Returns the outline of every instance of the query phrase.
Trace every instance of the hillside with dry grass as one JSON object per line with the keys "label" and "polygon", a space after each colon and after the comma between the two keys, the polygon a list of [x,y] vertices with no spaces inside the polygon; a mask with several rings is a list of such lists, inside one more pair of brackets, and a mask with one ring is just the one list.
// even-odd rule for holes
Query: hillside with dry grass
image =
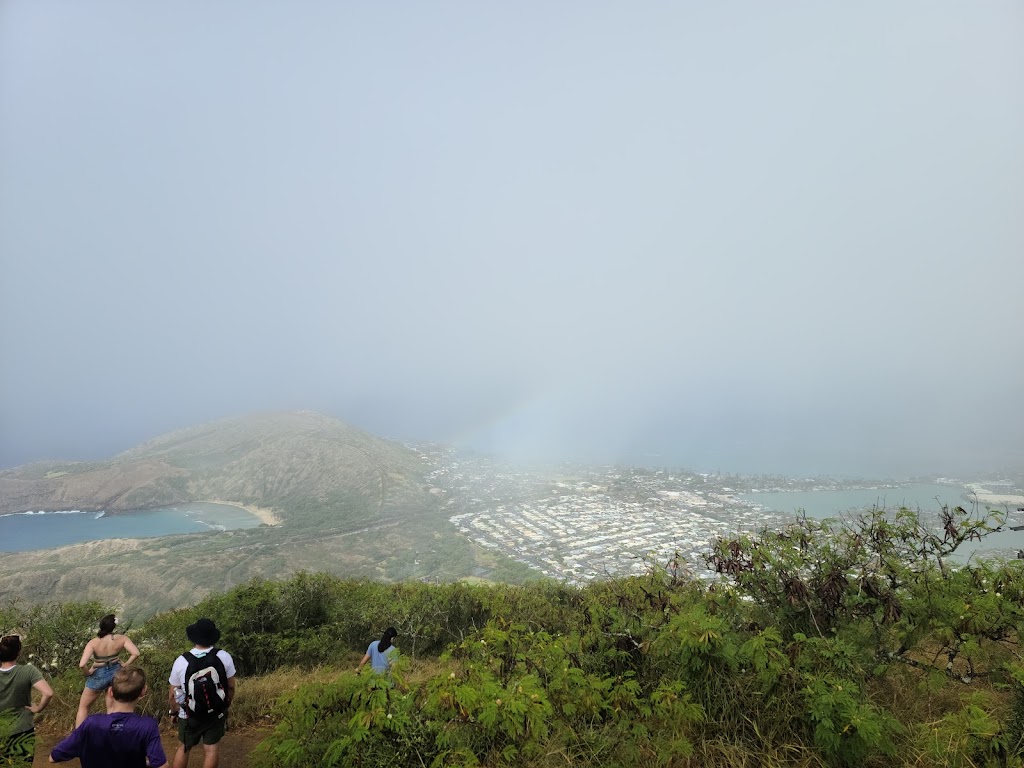
{"label": "hillside with dry grass", "polygon": [[438,579],[455,579],[486,569],[500,568],[504,579],[524,577],[526,569],[477,549],[450,525],[424,477],[428,468],[420,454],[394,442],[380,439],[329,417],[309,412],[261,414],[219,421],[166,434],[104,462],[35,464],[0,472],[0,513],[60,509],[106,510],[110,514],[197,501],[219,501],[270,510],[281,522],[278,526],[151,538],[98,541],[33,552],[7,553],[0,562],[0,598],[18,596],[29,600],[96,599],[142,615],[177,607],[257,577],[282,577],[306,568],[391,581],[426,574]]}
{"label": "hillside with dry grass", "polygon": [[[123,626],[143,651],[138,663],[151,679],[162,679],[185,644],[185,628],[202,616],[214,618],[239,672],[238,692],[229,714],[231,759],[223,764],[275,768],[305,768],[310,765],[582,768],[592,766],[695,768],[743,766],[825,768],[1024,767],[1024,671],[1020,644],[1024,621],[1024,562],[980,559],[952,568],[948,559],[967,538],[984,537],[1001,524],[1000,516],[946,510],[943,535],[917,513],[902,509],[892,516],[876,512],[836,526],[804,519],[780,531],[717,540],[706,561],[719,575],[711,582],[655,567],[643,576],[595,581],[580,588],[545,580],[522,586],[342,580],[323,573],[301,573],[286,581],[253,580],[193,605]],[[70,729],[82,680],[74,664],[107,605],[73,603],[34,607],[0,601],[0,631],[19,630],[58,694],[37,725],[46,747]],[[369,642],[395,626],[398,652],[386,677],[353,669]],[[157,718],[165,708],[165,692],[155,688],[138,707]]]}
{"label": "hillside with dry grass", "polygon": [[0,472],[0,514],[31,510],[84,509],[115,513],[215,498],[279,509],[286,517],[294,515],[291,502],[312,500],[325,503],[340,495],[364,498],[368,507],[380,510],[396,502],[415,502],[422,491],[422,466],[418,454],[396,443],[378,438],[336,420],[310,411],[260,414],[218,421],[169,433],[125,452],[105,462],[37,463]]}

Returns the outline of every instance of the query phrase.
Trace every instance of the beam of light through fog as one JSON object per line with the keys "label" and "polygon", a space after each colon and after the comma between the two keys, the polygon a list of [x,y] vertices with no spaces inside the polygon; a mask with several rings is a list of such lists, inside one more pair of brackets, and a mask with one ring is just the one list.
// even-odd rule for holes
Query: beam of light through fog
{"label": "beam of light through fog", "polygon": [[1024,299],[1024,5],[1012,0],[983,3],[507,3],[152,3],[8,0],[0,15],[0,467],[41,458],[102,458],[172,428],[254,410],[312,408],[393,438],[445,440],[523,458],[646,461],[743,471],[874,473],[947,472],[1024,463]]}

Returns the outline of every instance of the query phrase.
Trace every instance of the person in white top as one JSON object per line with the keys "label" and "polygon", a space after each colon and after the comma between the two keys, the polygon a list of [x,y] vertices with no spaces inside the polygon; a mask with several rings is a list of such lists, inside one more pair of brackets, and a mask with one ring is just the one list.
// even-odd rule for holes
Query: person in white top
{"label": "person in white top", "polygon": [[[215,658],[207,658],[220,638],[220,633],[212,619],[202,618],[186,628],[186,635],[195,647],[188,653],[178,657],[174,663],[168,680],[169,684],[168,702],[169,713],[178,717],[179,745],[173,761],[173,768],[187,768],[191,748],[202,742],[204,755],[203,768],[217,768],[219,760],[219,744],[225,733],[226,715],[235,694],[235,666],[231,656],[224,650],[216,649]],[[211,709],[212,714],[200,716],[198,712],[191,711],[188,702],[190,682],[186,678],[190,663],[193,659],[209,661],[207,666],[215,669],[223,687],[222,702],[217,704],[216,711]]]}

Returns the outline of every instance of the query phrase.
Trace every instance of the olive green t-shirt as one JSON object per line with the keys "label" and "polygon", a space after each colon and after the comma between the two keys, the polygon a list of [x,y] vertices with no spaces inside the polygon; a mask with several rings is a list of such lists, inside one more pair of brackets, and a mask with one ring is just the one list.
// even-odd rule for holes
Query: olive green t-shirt
{"label": "olive green t-shirt", "polygon": [[6,728],[10,714],[15,718],[6,735],[12,735],[33,729],[33,713],[24,708],[32,704],[32,688],[35,683],[44,679],[41,673],[33,664],[17,665],[7,670],[0,669],[0,719],[0,735]]}

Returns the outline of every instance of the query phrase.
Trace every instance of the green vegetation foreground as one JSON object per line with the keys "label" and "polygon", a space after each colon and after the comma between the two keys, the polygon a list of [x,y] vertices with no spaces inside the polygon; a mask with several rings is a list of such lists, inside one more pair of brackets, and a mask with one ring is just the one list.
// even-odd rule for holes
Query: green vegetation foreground
{"label": "green vegetation foreground", "polygon": [[[985,535],[1002,521],[956,509],[944,511],[935,526],[909,511],[870,513],[838,525],[803,519],[789,529],[719,542],[707,560],[722,577],[714,583],[687,578],[674,562],[643,577],[606,581],[579,589],[547,582],[522,587],[372,583],[304,573],[286,582],[255,581],[187,609],[159,615],[131,633],[154,680],[167,676],[185,626],[201,615],[214,616],[240,671],[236,724],[268,719],[276,724],[251,759],[258,766],[500,766],[795,765],[818,766],[1020,766],[1024,737],[1024,672],[1020,643],[1024,606],[1024,561],[955,563],[950,557],[963,541]],[[76,651],[105,606],[76,604],[31,608],[13,602],[0,609],[0,625],[27,632],[26,648],[54,676],[54,689],[74,701]],[[352,662],[387,625],[397,627],[401,654],[391,677],[353,675]],[[73,711],[51,707],[51,718],[73,720]],[[159,712],[160,700],[145,704],[142,711]]]}

